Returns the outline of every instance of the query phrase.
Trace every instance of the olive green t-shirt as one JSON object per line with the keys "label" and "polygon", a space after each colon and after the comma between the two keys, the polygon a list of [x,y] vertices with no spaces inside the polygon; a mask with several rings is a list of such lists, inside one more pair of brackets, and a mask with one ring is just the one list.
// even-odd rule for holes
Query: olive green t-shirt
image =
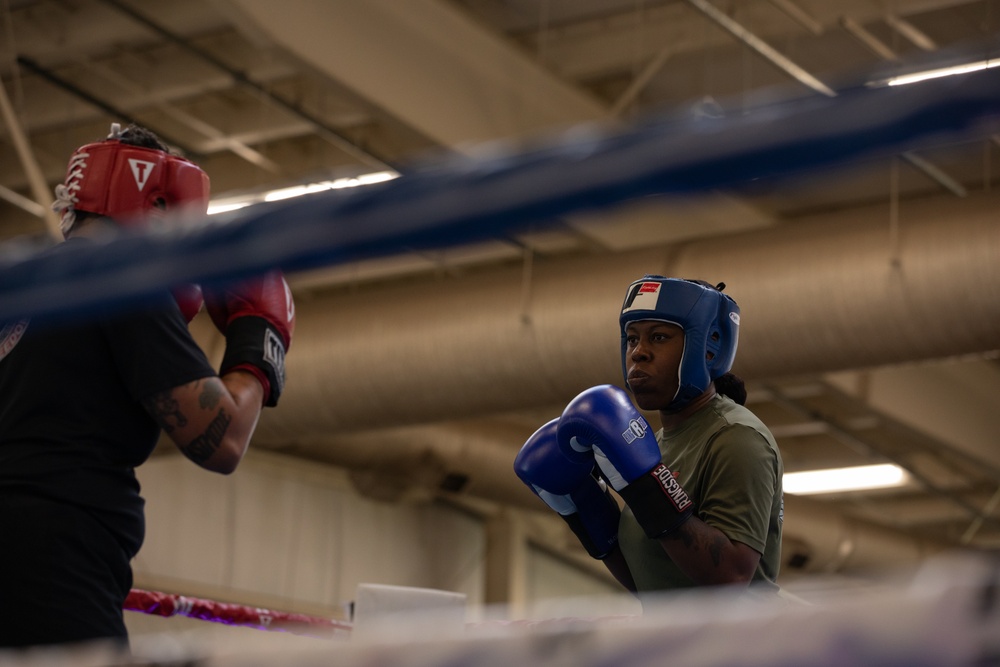
{"label": "olive green t-shirt", "polygon": [[[720,394],[680,426],[669,431],[661,429],[657,437],[663,461],[692,499],[699,518],[724,533],[729,539],[747,544],[762,555],[751,583],[752,591],[777,590],[776,580],[779,568],[783,511],[782,481],[783,467],[779,450],[769,430],[750,410]],[[657,540],[648,539],[627,506],[621,516],[619,528],[620,545],[640,593],[690,587],[696,585],[671,560]]]}

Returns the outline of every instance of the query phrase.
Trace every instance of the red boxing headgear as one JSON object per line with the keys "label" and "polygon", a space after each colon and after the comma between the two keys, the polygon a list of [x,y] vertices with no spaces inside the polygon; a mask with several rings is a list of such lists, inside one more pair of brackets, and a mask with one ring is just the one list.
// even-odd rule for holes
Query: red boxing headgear
{"label": "red boxing headgear", "polygon": [[206,214],[210,193],[209,176],[194,163],[163,151],[121,143],[113,127],[112,138],[80,147],[71,155],[64,183],[56,187],[56,201],[53,207],[62,217],[61,227],[65,236],[74,224],[77,210],[112,218],[120,224],[131,225],[141,221],[146,215],[173,212],[182,207],[195,214]]}

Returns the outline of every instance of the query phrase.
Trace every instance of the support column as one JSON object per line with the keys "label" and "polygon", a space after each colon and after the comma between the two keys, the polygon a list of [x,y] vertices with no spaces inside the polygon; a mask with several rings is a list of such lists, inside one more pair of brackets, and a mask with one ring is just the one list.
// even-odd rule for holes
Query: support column
{"label": "support column", "polygon": [[485,596],[485,603],[489,605],[507,605],[509,618],[518,618],[523,615],[526,603],[526,563],[527,559],[525,529],[522,519],[516,511],[504,509],[486,521]]}

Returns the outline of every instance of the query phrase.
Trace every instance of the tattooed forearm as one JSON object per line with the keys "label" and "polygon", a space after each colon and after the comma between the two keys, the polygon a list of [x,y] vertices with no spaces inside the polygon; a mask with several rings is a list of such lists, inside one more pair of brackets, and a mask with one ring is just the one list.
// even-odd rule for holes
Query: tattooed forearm
{"label": "tattooed forearm", "polygon": [[661,540],[670,541],[679,541],[683,543],[686,548],[690,549],[695,545],[696,535],[690,531],[688,525],[683,525],[683,526],[670,535],[660,538]]}
{"label": "tattooed forearm", "polygon": [[716,567],[720,566],[725,548],[732,543],[722,533],[714,534],[700,530],[698,525],[692,522],[688,522],[670,536],[661,539],[668,540],[676,540],[682,542],[689,551],[700,553],[706,553]]}
{"label": "tattooed forearm", "polygon": [[175,427],[183,427],[187,425],[187,419],[180,411],[179,403],[174,399],[170,391],[166,391],[155,395],[143,402],[145,407],[159,423],[166,433],[171,433]]}
{"label": "tattooed forearm", "polygon": [[729,540],[725,537],[720,535],[709,541],[707,545],[709,553],[715,566],[719,567],[722,561],[722,552],[729,543]]}
{"label": "tattooed forearm", "polygon": [[195,463],[202,463],[208,460],[218,448],[224,437],[232,418],[221,408],[216,416],[201,435],[194,439],[186,446],[182,448],[185,455]]}
{"label": "tattooed forearm", "polygon": [[224,389],[220,381],[213,379],[210,381],[206,381],[199,396],[199,405],[202,409],[211,410],[217,407],[222,396]]}
{"label": "tattooed forearm", "polygon": [[747,585],[752,579],[761,555],[747,544],[733,540],[720,530],[695,517],[687,521],[670,535],[659,538],[660,543],[669,558],[697,585],[734,584]]}

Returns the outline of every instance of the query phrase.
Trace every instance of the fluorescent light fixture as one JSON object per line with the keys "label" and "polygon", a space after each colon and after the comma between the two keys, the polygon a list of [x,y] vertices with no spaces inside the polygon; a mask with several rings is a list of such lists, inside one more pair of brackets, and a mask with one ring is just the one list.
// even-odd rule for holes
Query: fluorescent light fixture
{"label": "fluorescent light fixture", "polygon": [[901,467],[891,464],[872,465],[786,473],[783,477],[783,491],[793,495],[805,495],[866,490],[902,486],[908,482],[909,476]]}
{"label": "fluorescent light fixture", "polygon": [[235,210],[261,202],[270,202],[282,200],[322,191],[364,186],[395,179],[400,174],[390,171],[382,171],[365,174],[354,177],[347,177],[329,181],[324,181],[277,189],[240,198],[232,198],[210,202],[208,209],[208,216]]}
{"label": "fluorescent light fixture", "polygon": [[222,202],[214,203],[210,202],[207,212],[208,216],[240,209],[244,207],[249,206],[251,202],[247,201],[238,201],[234,202]]}
{"label": "fluorescent light fixture", "polygon": [[278,189],[267,192],[263,195],[263,200],[269,202],[293,198],[325,190],[330,189],[327,183],[314,183]]}
{"label": "fluorescent light fixture", "polygon": [[953,66],[926,70],[909,74],[902,75],[878,82],[874,85],[880,85],[896,86],[909,84],[931,79],[967,73],[991,68],[1000,65],[1000,59],[987,59]]}

